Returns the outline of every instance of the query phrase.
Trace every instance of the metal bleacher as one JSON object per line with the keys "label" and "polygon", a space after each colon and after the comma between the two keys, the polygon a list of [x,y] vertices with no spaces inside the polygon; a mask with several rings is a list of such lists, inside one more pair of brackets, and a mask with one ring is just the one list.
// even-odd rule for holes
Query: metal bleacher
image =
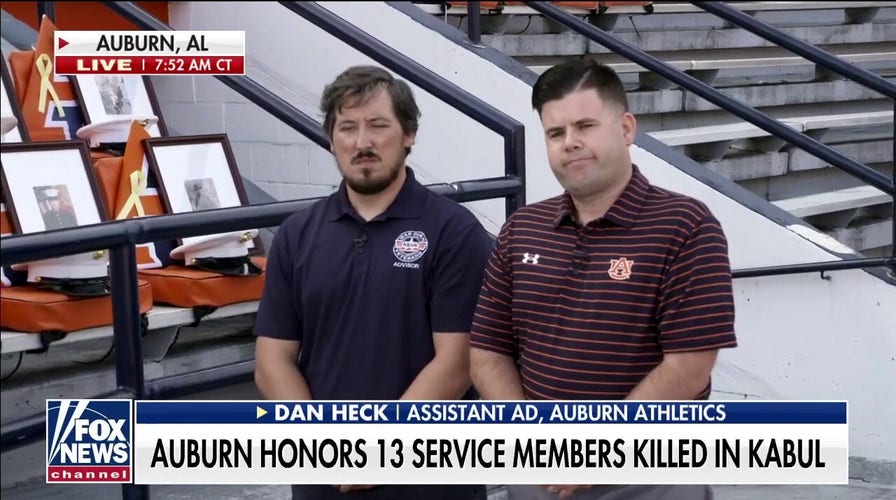
{"label": "metal bleacher", "polygon": [[[727,112],[712,103],[553,20],[522,2],[481,2],[482,43],[518,60],[537,75],[566,58],[589,57],[615,68],[629,91],[630,106],[640,130],[797,216],[869,257],[890,254],[892,227],[890,200],[878,195],[879,191],[762,129]],[[592,25],[744,103],[890,177],[893,171],[894,110],[892,101],[877,91],[842,77],[691,2],[550,2]],[[894,83],[896,76],[896,2],[808,2],[758,1],[754,2],[725,2],[725,6],[740,10],[780,31]],[[468,29],[467,1],[418,4],[421,9],[460,29]]]}

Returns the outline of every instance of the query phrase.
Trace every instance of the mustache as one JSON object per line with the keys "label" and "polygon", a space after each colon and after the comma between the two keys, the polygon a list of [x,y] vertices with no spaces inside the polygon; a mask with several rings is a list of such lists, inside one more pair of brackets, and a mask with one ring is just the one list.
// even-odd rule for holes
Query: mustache
{"label": "mustache", "polygon": [[381,159],[376,154],[371,151],[364,151],[357,154],[352,158],[351,163],[355,163],[358,161],[368,159],[377,160]]}

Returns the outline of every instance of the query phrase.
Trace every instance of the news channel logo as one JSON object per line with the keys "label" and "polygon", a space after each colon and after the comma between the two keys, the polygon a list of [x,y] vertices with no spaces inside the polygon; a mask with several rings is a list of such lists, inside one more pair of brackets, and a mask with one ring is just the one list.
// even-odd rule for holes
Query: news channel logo
{"label": "news channel logo", "polygon": [[48,399],[46,409],[47,483],[132,483],[132,443],[133,425],[132,400],[110,400]]}

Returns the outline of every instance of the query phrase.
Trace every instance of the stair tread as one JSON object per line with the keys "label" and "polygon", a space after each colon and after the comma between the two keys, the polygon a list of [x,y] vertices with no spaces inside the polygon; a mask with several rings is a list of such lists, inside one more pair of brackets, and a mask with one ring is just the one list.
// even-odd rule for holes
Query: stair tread
{"label": "stair tread", "polygon": [[[758,137],[770,135],[768,132],[751,123],[745,122],[649,132],[651,136],[671,146],[705,143]],[[831,114],[796,117],[780,118],[779,121],[801,132],[825,128],[884,124],[893,122],[893,111],[884,110],[852,113]]]}
{"label": "stair tread", "polygon": [[779,200],[771,203],[800,217],[804,217],[889,202],[892,199],[890,195],[872,186],[860,186]]}

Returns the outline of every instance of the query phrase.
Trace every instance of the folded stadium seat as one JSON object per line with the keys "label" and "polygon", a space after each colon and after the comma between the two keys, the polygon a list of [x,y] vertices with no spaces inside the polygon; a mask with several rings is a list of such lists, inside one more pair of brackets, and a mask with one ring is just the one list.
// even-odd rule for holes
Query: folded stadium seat
{"label": "folded stadium seat", "polygon": [[653,12],[653,1],[601,1],[596,3],[599,3],[598,12],[603,13],[615,6],[641,5],[648,14]]}
{"label": "folded stadium seat", "polygon": [[54,35],[56,27],[45,15],[41,21],[40,28],[34,50],[24,51],[12,50],[8,56],[9,67],[22,118],[31,141],[38,142],[42,141],[75,140],[74,132],[85,122],[76,100],[74,86],[69,77],[58,77],[53,69],[54,53]]}
{"label": "folded stadium seat", "polygon": [[[140,117],[126,116],[84,126],[76,132],[78,136],[88,141],[92,151],[103,156],[94,160],[94,171],[100,193],[104,200],[109,220],[113,220],[165,214],[154,177],[150,172],[145,162],[142,141],[150,136],[146,129],[157,122],[157,117]],[[167,256],[174,245],[172,241],[160,241],[136,245],[138,269],[162,267],[172,262]]]}
{"label": "folded stadium seat", "polygon": [[[106,267],[108,260],[104,252],[93,252],[27,263],[28,284],[0,288],[0,328],[22,332],[48,334],[65,334],[89,328],[113,325],[112,304]],[[152,308],[153,300],[149,282],[139,281],[138,286],[140,313],[145,314]]]}
{"label": "folded stadium seat", "polygon": [[[29,286],[14,286],[0,288],[0,306],[3,312],[1,316],[0,325],[3,329],[30,333],[53,334],[65,334],[94,327],[111,326],[113,321],[111,296],[89,297],[77,297],[47,289],[36,288]],[[139,280],[138,286],[140,311],[142,315],[152,310],[153,300],[149,282]]]}
{"label": "folded stadium seat", "polygon": [[[591,2],[577,1],[561,1],[557,2],[548,2],[556,6],[590,11],[594,11],[598,9],[600,2],[595,1]],[[525,6],[527,2],[517,2],[509,1],[503,3],[506,5],[516,5]]]}
{"label": "folded stadium seat", "polygon": [[[494,2],[480,2],[480,11],[484,10],[489,11],[496,11],[500,9],[502,2],[498,1]],[[459,8],[461,9],[466,8],[469,2],[448,1],[450,2],[444,2],[448,8]]]}

